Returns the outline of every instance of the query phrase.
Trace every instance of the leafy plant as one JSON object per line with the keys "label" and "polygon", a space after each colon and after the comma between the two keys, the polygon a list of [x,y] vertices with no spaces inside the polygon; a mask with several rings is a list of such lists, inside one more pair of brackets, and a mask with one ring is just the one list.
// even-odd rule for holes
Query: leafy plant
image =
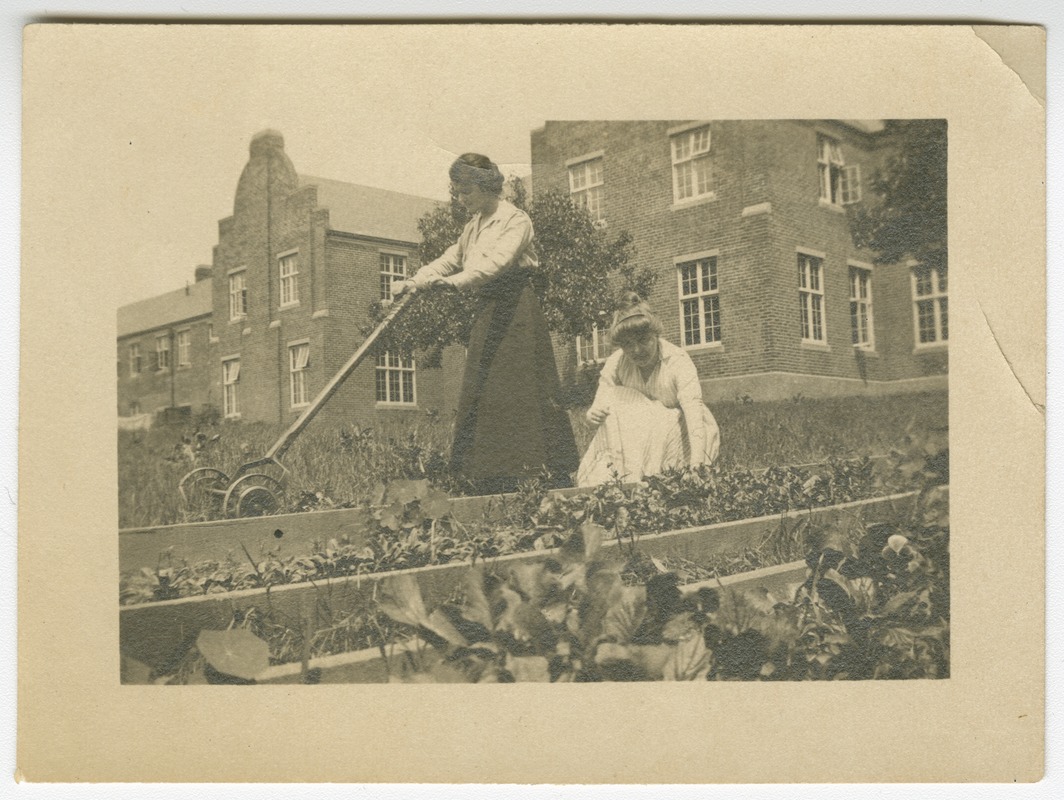
{"label": "leafy plant", "polygon": [[475,568],[467,572],[461,599],[428,611],[414,577],[400,575],[386,580],[379,607],[393,620],[408,628],[423,644],[390,661],[392,682],[573,682],[616,680],[784,680],[942,678],[949,675],[948,560],[930,554],[948,538],[948,531],[911,530],[912,537],[872,528],[855,548],[829,530],[808,555],[809,575],[791,600],[779,600],[762,591],[747,592],[705,587],[684,595],[671,572],[655,575],[642,585],[625,585],[618,564],[602,558],[599,549],[605,530],[586,522],[557,555],[537,564],[521,564],[500,575]]}

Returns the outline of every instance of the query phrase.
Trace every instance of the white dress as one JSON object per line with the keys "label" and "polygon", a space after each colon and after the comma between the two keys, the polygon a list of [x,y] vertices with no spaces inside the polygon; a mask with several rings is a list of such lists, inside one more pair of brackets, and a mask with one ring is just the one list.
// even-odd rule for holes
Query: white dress
{"label": "white dress", "polygon": [[696,368],[686,351],[659,337],[660,360],[646,379],[636,365],[618,348],[604,363],[592,409],[606,409],[610,413],[599,427],[579,466],[577,477],[577,486],[593,486],[612,480],[615,473],[628,482],[692,463],[691,452],[699,454],[694,463],[712,463],[719,453],[719,429],[712,414],[702,401],[702,392]]}

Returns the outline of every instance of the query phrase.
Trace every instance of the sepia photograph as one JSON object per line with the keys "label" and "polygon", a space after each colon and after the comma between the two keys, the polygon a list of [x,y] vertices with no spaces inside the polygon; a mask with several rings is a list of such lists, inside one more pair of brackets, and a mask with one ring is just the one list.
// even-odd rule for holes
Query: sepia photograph
{"label": "sepia photograph", "polygon": [[[25,30],[23,345],[19,594],[20,766],[32,780],[632,783],[1038,780],[1044,720],[1045,108],[1023,63],[1045,63],[1044,30],[998,26],[392,25],[42,25]],[[514,759],[506,743],[518,732],[543,754]],[[971,74],[953,84],[928,79],[961,62]],[[692,53],[698,69],[661,54]]]}
{"label": "sepia photograph", "polygon": [[[427,681],[779,680],[947,678],[949,669],[947,125],[933,120],[762,120],[548,121],[527,132],[530,172],[505,175],[488,154],[462,153],[438,179],[449,200],[300,174],[278,130],[255,131],[233,187],[232,215],[220,220],[211,263],[188,266],[185,286],[122,306],[117,313],[118,482],[122,676],[123,683]],[[370,152],[381,145],[369,138],[351,147]]]}

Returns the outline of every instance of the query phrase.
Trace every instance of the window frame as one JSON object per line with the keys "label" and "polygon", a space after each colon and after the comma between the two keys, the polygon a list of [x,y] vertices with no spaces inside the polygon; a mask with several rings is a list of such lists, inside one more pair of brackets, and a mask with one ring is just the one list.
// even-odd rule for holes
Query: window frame
{"label": "window frame", "polygon": [[191,367],[191,328],[184,328],[176,332],[175,337],[176,365],[177,369],[186,369]]}
{"label": "window frame", "polygon": [[[848,261],[848,274],[850,301],[851,341],[854,348],[869,352],[875,352],[874,302],[873,285],[873,265],[864,262]],[[860,340],[860,327],[856,324],[858,319],[856,314],[863,304],[865,313],[865,341]],[[866,297],[860,297],[859,284],[855,282],[855,278],[864,278],[867,291]],[[859,340],[854,341],[855,335]]]}
{"label": "window frame", "polygon": [[[385,250],[379,250],[379,259],[380,299],[384,301],[392,299],[391,286],[396,280],[404,280],[409,277],[409,257],[407,253]],[[395,266],[389,262],[395,259],[402,259],[402,273],[398,272],[390,267]]]}
{"label": "window frame", "polygon": [[135,377],[141,373],[143,368],[143,356],[141,352],[141,343],[138,341],[129,344],[129,371],[130,377]]}
{"label": "window frame", "polygon": [[[712,250],[678,256],[673,259],[677,278],[679,331],[679,341],[685,350],[723,347],[723,329],[719,283],[720,279],[719,250]],[[684,304],[697,301],[698,341],[690,342],[687,322],[690,317]],[[697,290],[691,294],[685,291],[684,267],[694,266],[697,271],[694,279]],[[712,340],[706,339],[707,299],[711,300],[712,314],[715,318],[715,324],[708,326],[716,331],[716,337]],[[703,289],[706,277],[706,268],[702,265],[712,266],[709,273],[712,277],[711,288]]]}
{"label": "window frame", "polygon": [[[825,254],[815,251],[800,249],[796,251],[799,276],[798,288],[799,302],[800,342],[805,345],[820,347],[827,347],[827,322],[825,292]],[[803,258],[807,263],[816,261],[816,287],[803,285],[806,277],[803,267]],[[820,338],[815,338],[817,316],[819,320]],[[812,271],[810,271],[808,283],[812,283]],[[807,328],[810,335],[806,335]]]}
{"label": "window frame", "polygon": [[[239,388],[241,367],[241,359],[239,354],[222,358],[222,384],[223,418],[232,419],[240,418]],[[230,381],[230,371],[227,366],[236,362],[236,375]]]}
{"label": "window frame", "polygon": [[[246,319],[248,311],[247,271],[245,266],[239,269],[231,270],[228,274],[228,316],[229,322],[239,322]],[[239,280],[239,286],[234,285]],[[236,310],[239,305],[240,309]]]}
{"label": "window frame", "polygon": [[860,164],[845,165],[841,167],[839,193],[841,206],[847,206],[862,202],[862,188]]}
{"label": "window frame", "polygon": [[[592,326],[590,337],[576,335],[575,340],[577,367],[604,362],[612,352],[613,348],[608,328],[601,328],[596,324]],[[591,358],[585,358],[583,352],[590,348]]]}
{"label": "window frame", "polygon": [[[375,370],[375,397],[377,406],[411,408],[417,406],[416,361],[413,357],[404,358],[389,351],[377,355]],[[399,399],[392,399],[392,374],[398,375],[399,383],[398,389]],[[402,399],[405,387],[403,377],[409,375],[410,400]],[[382,373],[383,377],[384,396],[382,400]],[[389,363],[391,359],[398,360],[398,364]]]}
{"label": "window frame", "polygon": [[[310,367],[310,338],[290,342],[287,344],[289,373],[289,399],[291,408],[302,408],[310,405],[310,399],[307,390],[307,373]],[[302,351],[306,353],[306,358],[302,366],[298,366],[297,351]]]}
{"label": "window frame", "polygon": [[[948,307],[948,268],[930,266],[909,262],[914,330],[914,350],[922,350],[947,347],[949,340]],[[920,303],[931,302],[935,338],[933,341],[921,342]],[[921,270],[927,270],[930,274],[931,291],[927,294],[918,294],[918,280],[917,273]],[[943,316],[946,321],[943,335]],[[946,285],[945,289],[939,288],[942,283]]]}
{"label": "window frame", "polygon": [[[291,250],[277,255],[279,282],[278,286],[279,308],[284,309],[300,305],[299,286],[299,250]],[[290,266],[290,270],[286,272],[286,266]]]}
{"label": "window frame", "polygon": [[171,334],[168,332],[164,334],[157,334],[155,337],[155,371],[160,372],[169,370],[172,364],[171,355],[171,346],[170,342]]}
{"label": "window frame", "polygon": [[821,203],[838,208],[842,208],[842,171],[846,164],[846,160],[842,154],[842,141],[837,137],[818,131],[816,137],[816,158],[818,189]]}
{"label": "window frame", "polygon": [[[606,221],[604,202],[604,151],[598,151],[565,162],[568,177],[570,198],[577,207],[587,210],[593,222],[597,225],[604,225]],[[593,182],[594,173],[591,167],[597,163],[597,182]],[[579,174],[584,182],[578,186],[576,179]],[[595,198],[593,204],[591,198]]]}
{"label": "window frame", "polygon": [[[698,122],[668,130],[674,205],[684,205],[715,198],[712,164],[712,130],[709,122]],[[678,156],[677,143],[681,140],[687,140],[690,148],[686,154]],[[704,131],[706,135],[705,148],[698,148],[695,143],[696,136]],[[698,164],[705,165],[704,181],[699,180]],[[691,194],[682,194],[681,189],[681,173],[686,174],[682,181],[684,190],[691,189]],[[699,191],[699,186],[703,181],[706,185],[705,191]],[[688,165],[692,166],[691,172],[685,173]],[[688,173],[691,180],[686,180]]]}

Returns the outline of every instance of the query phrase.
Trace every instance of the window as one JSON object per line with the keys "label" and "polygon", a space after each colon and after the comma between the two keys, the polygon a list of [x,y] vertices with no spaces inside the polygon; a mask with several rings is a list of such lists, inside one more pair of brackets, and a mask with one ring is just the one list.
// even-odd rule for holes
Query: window
{"label": "window", "polygon": [[914,319],[917,347],[946,343],[948,339],[948,318],[947,271],[945,267],[928,267],[918,266],[912,270],[912,280],[914,307]]}
{"label": "window", "polygon": [[156,353],[155,366],[157,370],[164,370],[170,368],[170,334],[166,334],[156,337]]}
{"label": "window", "polygon": [[230,320],[238,320],[244,318],[247,313],[247,300],[246,273],[244,270],[232,273],[229,277],[229,316]]}
{"label": "window", "polygon": [[131,377],[138,374],[142,371],[142,357],[140,343],[134,343],[129,346],[129,369]]}
{"label": "window", "polygon": [[289,346],[290,394],[290,403],[292,407],[304,406],[308,404],[306,381],[306,374],[309,364],[309,342],[303,342]]}
{"label": "window", "polygon": [[413,358],[404,358],[387,352],[378,356],[376,372],[376,399],[378,403],[405,404],[411,405],[415,403],[415,367]]}
{"label": "window", "polygon": [[822,258],[798,252],[799,287],[801,338],[802,342],[825,343],[826,339],[825,334],[822,277]]}
{"label": "window", "polygon": [[852,265],[849,268],[850,294],[850,307],[852,342],[855,347],[866,349],[874,349],[874,340],[871,277],[871,270]]}
{"label": "window", "polygon": [[674,198],[676,202],[701,197],[712,193],[712,180],[710,154],[710,126],[696,128],[670,136],[673,170]]}
{"label": "window", "polygon": [[240,358],[225,359],[222,363],[223,393],[223,412],[225,417],[239,417],[239,401],[238,392],[240,373]]}
{"label": "window", "polygon": [[586,209],[594,222],[604,221],[605,217],[603,203],[603,157],[598,157],[569,166],[568,170],[571,198],[578,207]]}
{"label": "window", "polygon": [[592,329],[591,335],[587,337],[580,336],[576,337],[578,364],[585,364],[603,361],[608,357],[612,349],[608,330],[602,330],[596,324]]}
{"label": "window", "polygon": [[840,197],[842,205],[849,205],[861,201],[861,186],[860,165],[843,166],[840,177]]}
{"label": "window", "polygon": [[380,253],[380,291],[382,300],[392,300],[391,286],[394,281],[402,280],[407,277],[407,261],[406,256],[397,254]]}
{"label": "window", "polygon": [[717,255],[677,263],[679,282],[680,312],[682,326],[683,344],[688,347],[706,344],[720,343],[722,334],[717,266]]}
{"label": "window", "polygon": [[184,330],[178,332],[176,336],[177,364],[178,367],[187,367],[191,365],[190,344],[191,337],[190,330]]}
{"label": "window", "polygon": [[840,144],[836,139],[820,134],[817,139],[818,153],[818,165],[821,200],[832,205],[847,205],[861,201],[861,185],[859,165],[845,166]]}
{"label": "window", "polygon": [[293,253],[281,257],[279,261],[280,303],[281,307],[299,304],[298,279],[298,253]]}

